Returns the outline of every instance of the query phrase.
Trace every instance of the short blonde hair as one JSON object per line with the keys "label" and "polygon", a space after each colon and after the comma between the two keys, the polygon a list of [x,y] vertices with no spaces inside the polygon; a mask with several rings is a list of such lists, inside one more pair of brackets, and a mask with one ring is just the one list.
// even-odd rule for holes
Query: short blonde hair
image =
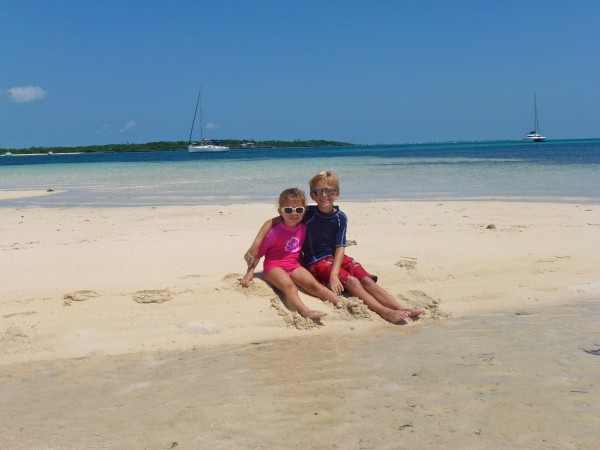
{"label": "short blonde hair", "polygon": [[298,188],[288,188],[281,192],[279,199],[279,208],[283,207],[287,201],[297,201],[301,202],[302,206],[306,206],[306,199],[304,191]]}
{"label": "short blonde hair", "polygon": [[333,188],[339,191],[340,185],[339,178],[334,172],[330,170],[325,170],[327,171],[322,171],[318,173],[311,178],[309,182],[310,191],[312,192],[316,186],[319,182],[324,180]]}

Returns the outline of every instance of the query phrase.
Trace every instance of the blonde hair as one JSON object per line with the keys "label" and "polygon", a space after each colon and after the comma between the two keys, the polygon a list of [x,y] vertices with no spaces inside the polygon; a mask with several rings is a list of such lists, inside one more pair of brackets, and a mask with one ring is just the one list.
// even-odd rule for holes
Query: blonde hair
{"label": "blonde hair", "polygon": [[297,188],[288,188],[281,192],[279,199],[279,208],[283,207],[287,201],[297,201],[301,202],[302,206],[306,206],[306,198],[304,193],[301,189]]}
{"label": "blonde hair", "polygon": [[322,171],[313,176],[310,180],[309,183],[310,190],[312,191],[320,181],[326,181],[328,185],[335,189],[339,191],[340,184],[338,176],[331,170]]}

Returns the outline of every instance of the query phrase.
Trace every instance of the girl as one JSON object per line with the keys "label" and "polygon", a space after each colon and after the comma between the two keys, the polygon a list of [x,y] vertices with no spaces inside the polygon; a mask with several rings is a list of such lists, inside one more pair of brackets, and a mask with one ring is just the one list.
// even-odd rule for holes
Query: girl
{"label": "girl", "polygon": [[338,296],[315,279],[311,273],[300,264],[300,255],[306,233],[306,226],[301,222],[306,210],[306,199],[303,191],[296,188],[285,189],[280,195],[278,211],[283,221],[271,228],[260,245],[258,256],[249,266],[247,272],[241,281],[242,287],[247,287],[253,278],[255,268],[260,258],[265,255],[264,266],[264,279],[282,292],[289,306],[296,310],[302,316],[309,319],[318,320],[325,316],[324,312],[310,309],[301,301],[296,284],[309,293],[325,301],[329,301],[335,305],[339,302]]}

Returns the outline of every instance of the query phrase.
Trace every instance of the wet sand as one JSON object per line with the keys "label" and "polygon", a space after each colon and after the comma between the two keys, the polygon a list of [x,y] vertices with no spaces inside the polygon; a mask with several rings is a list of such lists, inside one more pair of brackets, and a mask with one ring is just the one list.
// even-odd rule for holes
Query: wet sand
{"label": "wet sand", "polygon": [[600,336],[597,325],[600,319],[600,301],[542,307],[419,323],[409,327],[382,327],[370,333],[349,332],[339,336],[257,341],[246,345],[209,347],[183,352],[139,353],[119,356],[93,355],[84,358],[18,364],[1,367],[0,447],[19,449],[44,448],[226,448],[310,448],[377,449],[420,448],[597,449],[600,424]]}

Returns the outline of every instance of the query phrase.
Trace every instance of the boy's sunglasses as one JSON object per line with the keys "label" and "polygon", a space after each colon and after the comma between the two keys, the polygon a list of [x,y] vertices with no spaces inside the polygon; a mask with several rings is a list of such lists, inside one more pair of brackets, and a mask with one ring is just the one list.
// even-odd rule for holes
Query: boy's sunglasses
{"label": "boy's sunglasses", "polygon": [[291,207],[284,207],[281,209],[285,214],[290,215],[294,213],[299,214],[303,214],[305,210],[305,207],[295,207],[297,208]]}
{"label": "boy's sunglasses", "polygon": [[318,196],[320,196],[324,193],[329,196],[334,195],[336,192],[337,194],[337,189],[330,188],[320,189],[322,188],[319,188],[312,190],[312,193]]}

